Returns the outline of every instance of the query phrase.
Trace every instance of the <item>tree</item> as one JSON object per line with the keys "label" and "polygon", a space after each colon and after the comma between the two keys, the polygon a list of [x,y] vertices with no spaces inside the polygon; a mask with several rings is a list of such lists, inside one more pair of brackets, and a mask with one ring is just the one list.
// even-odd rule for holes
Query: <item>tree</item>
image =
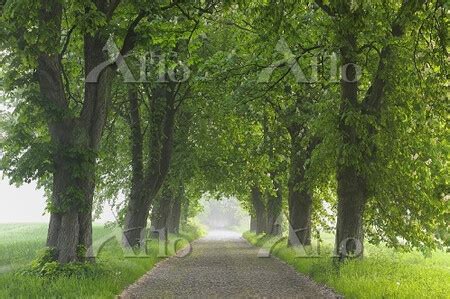
{"label": "tree", "polygon": [[[170,168],[172,156],[176,115],[183,101],[188,97],[190,89],[189,82],[188,74],[181,74],[182,78],[178,79],[176,70],[172,69],[174,61],[162,61],[163,71],[157,70],[155,75],[156,83],[151,85],[147,94],[150,111],[148,125],[150,131],[148,143],[149,148],[146,167],[142,174],[144,167],[140,159],[136,175],[137,184],[133,184],[125,218],[125,228],[124,237],[127,245],[134,247],[139,245],[142,240],[142,232],[146,229],[148,215],[155,198],[163,185]],[[190,12],[179,5],[175,5],[178,9],[175,14],[171,12],[167,13],[161,23],[156,23],[155,27],[160,28],[166,34],[160,39],[154,38],[154,46],[161,51],[167,50],[177,54],[176,59],[188,58],[190,54],[189,49],[195,31],[199,28],[200,20],[192,17]],[[159,212],[155,211],[154,217],[163,219],[158,225],[165,225],[170,209],[171,189],[168,185],[165,190],[166,195],[161,195],[159,199]],[[204,12],[214,7],[214,2],[206,4],[205,8],[199,13],[200,18]],[[172,19],[176,15],[177,19],[177,25],[172,24]],[[141,155],[142,148],[138,148],[134,154]],[[133,141],[132,144],[142,144],[142,141]],[[138,155],[132,160],[139,160]],[[190,67],[196,67],[191,62]],[[182,20],[178,23],[178,17]],[[181,35],[178,30],[182,30]],[[141,133],[140,138],[143,138]]]}
{"label": "tree", "polygon": [[[31,13],[17,17],[25,9],[26,1],[7,1],[3,22],[9,32],[3,32],[7,37],[8,44],[3,44],[3,48],[10,54],[6,56],[10,63],[11,90],[23,88],[25,81],[16,85],[23,74],[31,83],[39,86],[40,96],[26,99],[29,104],[38,106],[48,123],[49,140],[47,144],[49,151],[44,159],[50,162],[45,172],[52,174],[52,181],[49,185],[52,193],[48,208],[51,214],[47,242],[47,246],[55,249],[55,258],[62,263],[85,259],[83,253],[89,248],[92,242],[92,232],[91,215],[95,182],[96,160],[106,119],[111,84],[118,64],[120,55],[111,60],[103,51],[109,37],[109,32],[114,29],[120,29],[116,21],[124,11],[130,12],[135,18],[127,27],[123,36],[123,44],[119,54],[124,55],[133,48],[135,41],[135,29],[138,24],[148,13],[143,11],[137,12],[132,4],[125,6],[118,11],[119,1],[100,1],[76,2],[72,7],[57,1],[37,1],[33,3]],[[8,163],[8,152],[5,159],[11,175],[20,169],[20,164]],[[13,63],[25,58],[27,63],[17,69],[13,69]],[[75,66],[73,59],[79,56],[83,67]],[[79,85],[81,74],[85,74],[88,79]],[[72,88],[77,88],[77,96],[71,93]],[[27,180],[31,178],[28,174],[21,179]],[[72,57],[66,60],[65,55]],[[104,63],[102,69],[97,68]],[[34,167],[28,164],[24,167]]]}
{"label": "tree", "polygon": [[[369,200],[381,195],[374,191],[382,180],[378,181],[371,180],[374,166],[379,169],[379,154],[387,143],[379,144],[376,137],[382,135],[380,127],[388,98],[392,96],[391,90],[400,87],[395,85],[395,77],[400,74],[393,74],[396,58],[396,45],[406,42],[405,37],[411,30],[418,15],[430,9],[430,5],[425,5],[425,1],[405,1],[398,6],[394,5],[387,7],[378,6],[377,3],[364,5],[345,3],[332,3],[328,5],[321,1],[316,1],[317,5],[327,14],[333,18],[332,25],[335,29],[335,33],[343,67],[340,88],[341,94],[338,129],[341,138],[337,160],[337,171],[338,215],[336,233],[336,251],[342,258],[356,252],[362,255],[364,235],[364,217]],[[377,63],[371,66],[367,65],[367,72],[371,79],[361,80],[358,76],[358,70],[356,66],[362,66],[361,51],[365,48],[377,48]],[[369,17],[375,20],[382,20],[379,30],[372,34],[362,35],[370,30],[366,21]],[[438,0],[430,11],[436,14],[442,4]],[[417,80],[413,75],[404,73],[410,80]],[[395,188],[386,192],[396,193]],[[406,159],[404,166],[408,163]],[[372,5],[378,9],[373,9]]]}

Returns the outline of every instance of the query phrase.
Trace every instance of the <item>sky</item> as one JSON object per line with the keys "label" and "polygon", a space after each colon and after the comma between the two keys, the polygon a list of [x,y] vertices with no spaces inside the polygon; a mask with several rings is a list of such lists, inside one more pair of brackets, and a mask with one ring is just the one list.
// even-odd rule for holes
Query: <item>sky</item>
{"label": "sky", "polygon": [[[36,189],[36,183],[25,184],[17,188],[13,185],[10,185],[8,179],[0,172],[0,223],[37,223],[48,222],[49,218],[49,214],[44,214],[46,205],[45,200],[44,191]],[[104,223],[115,219],[110,207],[105,204],[104,210],[99,219],[94,221],[97,223]],[[12,112],[12,108],[0,103],[0,113]],[[0,90],[0,98],[5,94]],[[0,158],[2,157],[2,153],[0,149]]]}
{"label": "sky", "polygon": [[[37,223],[48,222],[49,218],[49,214],[44,214],[45,210],[45,198],[43,190],[36,189],[36,184],[33,182],[29,184],[25,184],[17,189],[14,185],[9,185],[8,178],[2,178],[2,175],[0,171],[0,223]],[[109,207],[106,205],[100,219],[96,220],[97,223],[103,223],[114,220],[114,217],[111,212]]]}

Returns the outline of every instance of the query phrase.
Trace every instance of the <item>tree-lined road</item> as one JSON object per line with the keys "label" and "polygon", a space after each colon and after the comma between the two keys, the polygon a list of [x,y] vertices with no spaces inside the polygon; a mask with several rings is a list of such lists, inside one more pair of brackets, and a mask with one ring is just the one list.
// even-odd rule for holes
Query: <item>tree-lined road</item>
{"label": "tree-lined road", "polygon": [[308,278],[299,274],[291,267],[274,258],[258,258],[258,249],[250,245],[237,233],[225,231],[212,231],[205,237],[192,244],[192,253],[185,258],[171,258],[160,263],[155,268],[126,290],[120,297],[125,298],[336,298],[336,295],[329,290],[313,282]]}

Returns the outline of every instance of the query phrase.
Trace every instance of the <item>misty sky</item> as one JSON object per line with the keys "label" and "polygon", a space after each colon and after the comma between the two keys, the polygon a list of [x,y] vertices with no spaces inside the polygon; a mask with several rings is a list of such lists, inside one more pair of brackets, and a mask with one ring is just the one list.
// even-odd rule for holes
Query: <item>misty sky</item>
{"label": "misty sky", "polygon": [[[7,178],[2,179],[2,175],[0,171],[0,223],[12,223],[35,222],[48,222],[49,216],[48,214],[43,215],[45,207],[45,201],[44,192],[41,190],[36,190],[36,184],[33,182],[29,184],[25,184],[17,189],[14,185],[10,185]],[[112,221],[114,218],[110,211],[109,207],[105,207],[100,219],[95,221],[101,223],[108,221]]]}

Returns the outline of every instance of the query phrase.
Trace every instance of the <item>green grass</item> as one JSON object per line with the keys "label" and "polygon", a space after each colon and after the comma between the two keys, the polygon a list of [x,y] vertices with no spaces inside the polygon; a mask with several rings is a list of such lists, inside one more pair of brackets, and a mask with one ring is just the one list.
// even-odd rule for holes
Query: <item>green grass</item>
{"label": "green grass", "polygon": [[[402,253],[382,246],[366,245],[365,256],[363,260],[351,260],[339,265],[328,256],[332,250],[331,245],[322,246],[320,257],[311,258],[303,257],[297,257],[294,249],[286,247],[286,242],[282,241],[273,248],[273,254],[294,267],[297,271],[307,274],[317,282],[327,285],[346,298],[450,298],[450,257],[448,253],[442,252],[434,252],[431,257],[425,257],[419,252]],[[249,242],[256,246],[268,248],[275,239],[262,235],[256,235],[247,231],[244,236]]]}
{"label": "green grass", "polygon": [[[113,298],[129,285],[135,281],[155,265],[162,258],[158,258],[158,245],[156,241],[150,241],[148,245],[148,256],[136,258],[125,257],[118,242],[114,240],[109,241],[100,252],[97,258],[95,268],[100,270],[95,275],[73,276],[41,277],[33,275],[21,275],[22,269],[28,269],[30,263],[36,256],[36,252],[44,247],[47,226],[43,224],[0,224],[0,298]],[[188,241],[198,238],[202,233],[198,228],[191,226],[179,236]],[[94,226],[94,241],[112,233],[113,229],[100,226]],[[173,255],[175,250],[187,245],[186,241],[178,242],[175,249],[174,242],[175,236],[171,236],[168,248],[168,255]]]}

